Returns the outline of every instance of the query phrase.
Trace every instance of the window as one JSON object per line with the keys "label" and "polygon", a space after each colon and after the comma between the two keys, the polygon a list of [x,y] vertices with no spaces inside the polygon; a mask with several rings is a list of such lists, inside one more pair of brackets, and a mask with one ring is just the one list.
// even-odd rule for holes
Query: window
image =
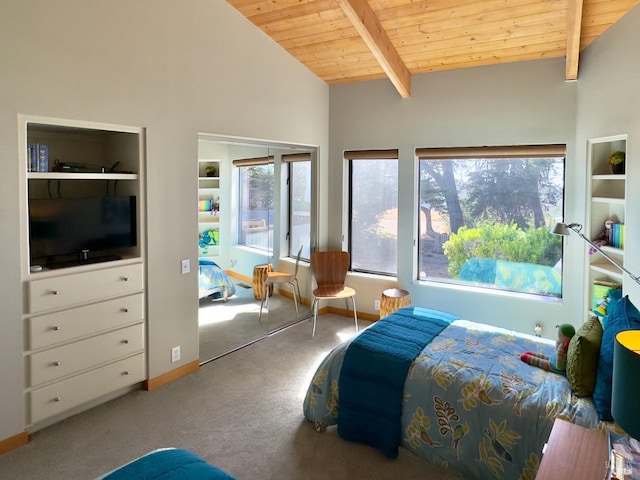
{"label": "window", "polygon": [[388,275],[397,275],[398,188],[398,150],[384,150],[382,151],[357,151],[345,152],[345,157],[349,162],[349,249],[351,256],[351,270],[355,271]]}
{"label": "window", "polygon": [[561,297],[562,239],[548,232],[556,220],[563,217],[565,145],[548,145],[542,146],[420,149],[416,151],[419,164],[419,279],[441,281],[515,292],[523,292],[554,297]]}
{"label": "window", "polygon": [[272,220],[274,216],[274,167],[272,158],[237,160],[233,164],[239,167],[239,205],[240,215],[238,244],[271,252],[273,244]]}
{"label": "window", "polygon": [[282,160],[289,165],[289,229],[288,256],[296,257],[301,244],[303,247],[301,258],[306,260],[310,260],[311,242],[311,196],[312,192],[311,173],[311,158],[309,153],[284,155]]}

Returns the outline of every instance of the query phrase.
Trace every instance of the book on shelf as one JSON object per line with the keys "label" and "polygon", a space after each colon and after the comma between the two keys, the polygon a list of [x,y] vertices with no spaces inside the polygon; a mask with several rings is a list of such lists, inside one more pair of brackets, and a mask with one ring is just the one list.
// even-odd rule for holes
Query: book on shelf
{"label": "book on shelf", "polygon": [[624,235],[625,225],[622,223],[613,223],[611,226],[611,232],[610,245],[616,248],[620,248],[620,249],[624,248]]}
{"label": "book on shelf", "polygon": [[617,433],[613,431],[609,433],[609,450],[610,454],[609,463],[609,478],[612,480],[640,480],[640,443],[632,437],[628,435]]}
{"label": "book on shelf", "polygon": [[28,163],[27,170],[30,172],[49,172],[49,154],[47,145],[37,143],[27,145],[27,151]]}

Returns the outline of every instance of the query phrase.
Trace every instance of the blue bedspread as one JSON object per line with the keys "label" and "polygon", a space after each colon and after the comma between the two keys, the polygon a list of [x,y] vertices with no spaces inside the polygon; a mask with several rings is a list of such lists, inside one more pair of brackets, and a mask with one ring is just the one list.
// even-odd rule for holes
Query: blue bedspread
{"label": "blue bedspread", "polygon": [[339,380],[340,394],[340,415],[338,425],[338,433],[343,439],[367,443],[378,448],[389,457],[396,458],[401,439],[400,421],[402,410],[402,397],[406,375],[413,361],[428,343],[457,317],[443,312],[416,307],[399,310],[368,328],[352,342],[346,352]]}
{"label": "blue bedspread", "polygon": [[162,449],[147,454],[105,476],[103,480],[205,480],[235,480],[230,475],[216,467],[212,466],[190,451],[182,449]]}
{"label": "blue bedspread", "polygon": [[199,298],[210,296],[215,299],[222,299],[226,300],[235,294],[235,285],[224,271],[212,259],[201,257],[199,259]]}

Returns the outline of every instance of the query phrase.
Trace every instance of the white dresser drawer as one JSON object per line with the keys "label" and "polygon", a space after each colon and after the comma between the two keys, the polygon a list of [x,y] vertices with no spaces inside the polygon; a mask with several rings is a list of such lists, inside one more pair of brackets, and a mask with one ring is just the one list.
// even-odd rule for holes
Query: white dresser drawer
{"label": "white dresser drawer", "polygon": [[31,317],[27,319],[28,333],[27,350],[33,350],[53,345],[89,335],[98,332],[118,327],[144,318],[144,297],[141,293],[128,296],[45,315]]}
{"label": "white dresser drawer", "polygon": [[66,307],[123,294],[132,293],[143,289],[143,264],[134,264],[73,274],[44,278],[27,282],[28,296],[28,312],[33,313]]}
{"label": "white dresser drawer", "polygon": [[74,377],[29,392],[30,423],[34,423],[58,414],[115,390],[143,381],[146,377],[145,368],[145,354],[139,354]]}
{"label": "white dresser drawer", "polygon": [[36,386],[110,361],[140,351],[144,349],[144,328],[142,324],[138,324],[51,349],[30,355],[29,360],[30,386]]}

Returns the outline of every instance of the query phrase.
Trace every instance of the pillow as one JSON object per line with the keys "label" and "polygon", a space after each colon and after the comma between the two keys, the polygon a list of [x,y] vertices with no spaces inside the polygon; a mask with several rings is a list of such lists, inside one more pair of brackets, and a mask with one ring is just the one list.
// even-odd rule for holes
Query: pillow
{"label": "pillow", "polygon": [[592,396],[595,387],[598,362],[603,331],[601,324],[598,317],[593,316],[582,325],[571,339],[568,349],[567,360],[566,375],[572,390],[577,397],[587,397]]}
{"label": "pillow", "polygon": [[626,295],[608,309],[609,312],[606,319],[602,340],[596,378],[596,383],[593,395],[593,402],[601,420],[606,421],[612,421],[611,408],[612,383],[613,365],[613,356],[615,337],[619,332],[632,329],[640,329],[640,313]]}
{"label": "pillow", "polygon": [[[607,307],[610,312],[612,307],[608,305],[614,305],[621,299],[622,295],[622,288],[616,288],[611,290],[610,289],[607,299]],[[605,315],[601,318],[603,326],[603,328],[606,328],[606,323],[608,318],[605,311]]]}

